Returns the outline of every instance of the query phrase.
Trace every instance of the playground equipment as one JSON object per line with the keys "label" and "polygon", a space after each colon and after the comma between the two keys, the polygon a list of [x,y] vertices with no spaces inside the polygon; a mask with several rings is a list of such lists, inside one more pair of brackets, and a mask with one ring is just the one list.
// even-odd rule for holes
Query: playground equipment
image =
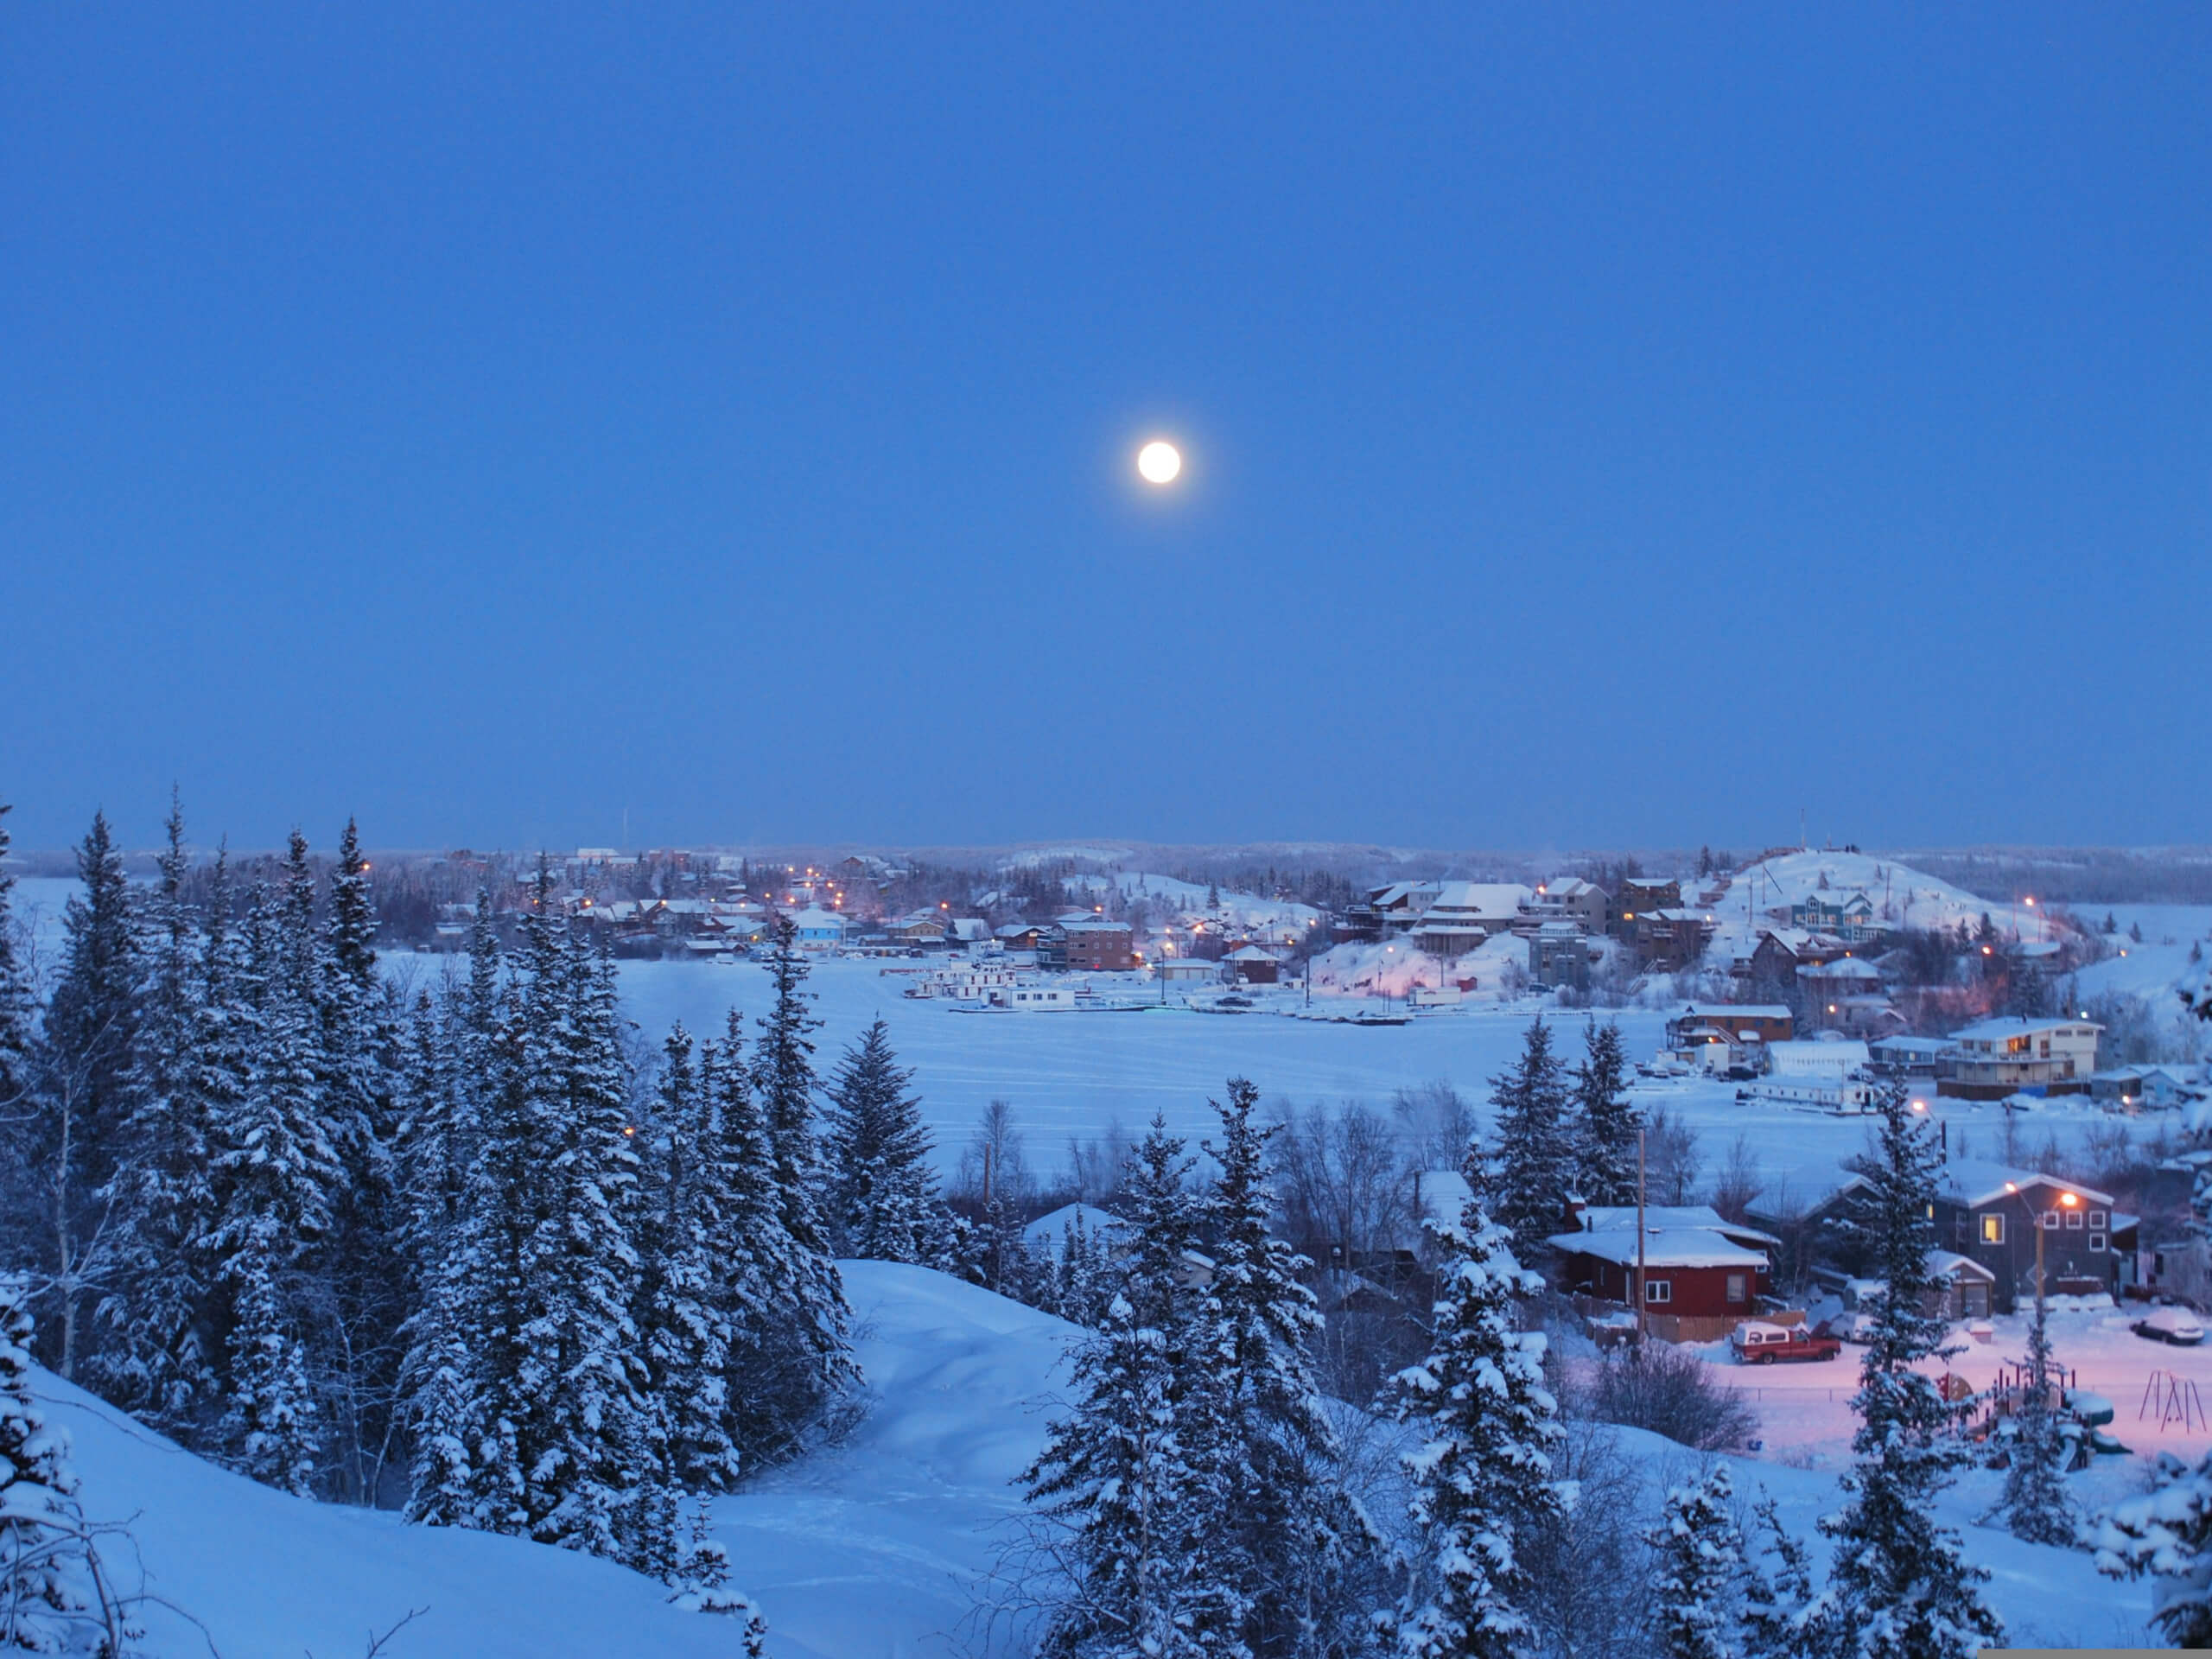
{"label": "playground equipment", "polygon": [[2161,1370],[2154,1370],[2148,1376],[2139,1411],[2139,1422],[2154,1421],[2159,1433],[2177,1426],[2185,1433],[2212,1429],[2212,1419],[2208,1419],[2195,1380]]}

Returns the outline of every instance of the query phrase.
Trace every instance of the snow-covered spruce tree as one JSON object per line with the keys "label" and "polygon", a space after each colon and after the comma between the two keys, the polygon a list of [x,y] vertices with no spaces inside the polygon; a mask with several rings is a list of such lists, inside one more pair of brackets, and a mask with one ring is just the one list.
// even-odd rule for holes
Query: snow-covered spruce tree
{"label": "snow-covered spruce tree", "polygon": [[1106,1300],[1112,1293],[1106,1242],[1085,1226],[1080,1207],[1065,1225],[1060,1255],[1055,1270],[1053,1313],[1074,1323],[1095,1329],[1103,1319]]}
{"label": "snow-covered spruce tree", "polygon": [[308,1255],[328,1233],[333,1193],[343,1175],[323,1115],[319,1012],[315,1002],[312,878],[297,834],[283,891],[274,906],[257,890],[248,916],[247,997],[257,1005],[243,1096],[215,1128],[221,1211],[209,1243],[227,1306],[230,1395],[219,1440],[230,1462],[257,1480],[302,1495],[310,1491],[318,1469],[323,1429],[314,1397],[302,1308]]}
{"label": "snow-covered spruce tree", "polygon": [[2099,1570],[2113,1576],[2157,1575],[2152,1619],[2166,1640],[2177,1649],[2212,1648],[2212,1454],[2191,1466],[2171,1453],[2161,1452],[2156,1461],[2152,1491],[2121,1503],[2101,1517],[2092,1535]]}
{"label": "snow-covered spruce tree", "polygon": [[785,1231],[767,1125],[753,1095],[750,1071],[744,1060],[743,1019],[734,1009],[728,1013],[723,1043],[701,1045],[700,1084],[709,1109],[715,1183],[724,1196],[709,1217],[712,1231],[708,1250],[717,1268],[718,1309],[728,1322],[729,1349],[725,1390],[726,1437],[743,1460],[767,1462],[788,1451],[798,1430],[786,1416],[785,1392],[777,1382],[786,1341],[780,1325],[791,1285],[799,1274],[796,1247]]}
{"label": "snow-covered spruce tree", "polygon": [[1840,1482],[1849,1498],[1843,1511],[1821,1518],[1821,1531],[1834,1541],[1834,1561],[1827,1585],[1799,1622],[1808,1651],[1865,1659],[1966,1659],[2002,1639],[2002,1624],[1978,1592],[1987,1573],[1966,1562],[1958,1537],[1933,1520],[1934,1501],[1967,1455],[1955,1433],[1957,1414],[1917,1364],[1946,1353],[1943,1323],[1923,1311],[1935,1287],[1929,1264],[1939,1152],[1925,1122],[1914,1115],[1902,1082],[1885,1089],[1876,1103],[1881,1122],[1846,1226],[1863,1247],[1870,1274],[1885,1284],[1866,1343],[1855,1410],[1854,1465]]}
{"label": "snow-covered spruce tree", "polygon": [[2055,1409],[2057,1376],[2049,1338],[2044,1300],[2039,1295],[2029,1330],[2021,1391],[2003,1495],[1987,1519],[2002,1522],[2015,1536],[2033,1542],[2069,1547],[2076,1543],[2081,1521],[2065,1481],[2067,1451]]}
{"label": "snow-covered spruce tree", "polygon": [[476,1357],[464,1325],[474,1252],[484,1241],[467,1226],[467,1183],[475,1146],[474,1086],[487,1080],[482,1072],[465,1081],[456,1060],[463,1013],[453,994],[435,1001],[425,991],[411,1014],[407,1060],[400,1084],[399,1178],[407,1228],[404,1251],[411,1312],[404,1332],[408,1345],[401,1372],[401,1412],[410,1455],[409,1519],[428,1524],[461,1524],[467,1516]]}
{"label": "snow-covered spruce tree", "polygon": [[928,1160],[931,1143],[920,1117],[920,1100],[909,1092],[913,1073],[898,1064],[880,1016],[846,1052],[826,1089],[824,1148],[828,1188],[827,1217],[832,1245],[841,1256],[923,1264],[942,1253],[942,1211]]}
{"label": "snow-covered spruce tree", "polygon": [[181,810],[173,798],[157,883],[144,900],[143,953],[147,968],[139,1000],[137,1039],[125,1084],[130,1112],[122,1130],[122,1151],[110,1194],[111,1240],[105,1293],[97,1310],[99,1341],[86,1360],[87,1380],[108,1400],[187,1440],[219,1389],[210,1332],[213,1302],[207,1244],[217,1210],[210,1166],[210,1100],[200,1046],[207,1032],[200,934],[182,891],[188,864]]}
{"label": "snow-covered spruce tree", "polygon": [[1572,1138],[1575,1160],[1571,1184],[1588,1205],[1612,1206],[1634,1205],[1637,1196],[1637,1141],[1643,1117],[1627,1087],[1628,1066],[1618,1021],[1599,1027],[1592,1017],[1585,1026],[1586,1058],[1573,1068],[1573,1120]]}
{"label": "snow-covered spruce tree", "polygon": [[817,1208],[821,1166],[813,1127],[815,1079],[810,1035],[821,1023],[810,1012],[811,995],[803,989],[808,971],[789,917],[777,918],[769,967],[775,999],[754,1048],[751,1082],[766,1132],[777,1211],[788,1250],[786,1281],[773,1287],[779,1298],[771,1323],[757,1334],[767,1347],[760,1382],[772,1412],[773,1439],[766,1446],[745,1445],[747,1454],[781,1457],[858,1375],[847,1338],[850,1314]]}
{"label": "snow-covered spruce tree", "polygon": [[1645,1536],[1656,1557],[1652,1582],[1656,1653],[1666,1659],[1734,1659],[1741,1651],[1739,1629],[1746,1572],[1744,1541],[1732,1512],[1732,1491],[1726,1464],[1717,1464],[1700,1478],[1668,1492],[1658,1522]]}
{"label": "snow-covered spruce tree", "polygon": [[1217,1267],[1200,1313],[1196,1395],[1204,1404],[1191,1455],[1209,1473],[1204,1489],[1224,1505],[1207,1528],[1207,1571],[1233,1586],[1246,1618],[1240,1637],[1253,1655],[1333,1656],[1364,1649],[1373,1633],[1368,1610],[1354,1604],[1355,1579],[1380,1540],[1334,1475],[1342,1452],[1306,1358],[1322,1323],[1316,1299],[1300,1277],[1312,1264],[1268,1230],[1272,1204],[1267,1184],[1266,1143],[1279,1128],[1254,1123],[1259,1092],[1246,1078],[1231,1078],[1220,1114],[1222,1140],[1206,1144],[1219,1169],[1202,1218]]}
{"label": "snow-covered spruce tree", "polygon": [[735,1484],[741,1459],[731,1435],[728,1394],[732,1347],[730,1312],[722,1300],[724,1262],[716,1253],[724,1217],[734,1206],[735,1197],[715,1126],[714,1103],[694,1065],[694,1041],[679,1022],[667,1037],[657,1103],[658,1155],[652,1168],[640,1244],[643,1259],[639,1317],[669,1465],[675,1479],[690,1488],[724,1491]]}
{"label": "snow-covered spruce tree", "polygon": [[435,1282],[438,1327],[418,1337],[412,1410],[416,1441],[410,1518],[529,1536],[540,1510],[535,1474],[543,1440],[539,1392],[550,1362],[537,1351],[538,1322],[552,1287],[550,1223],[563,1086],[557,1044],[568,1014],[566,962],[550,912],[550,874],[541,863],[513,976],[503,976],[482,894],[472,946],[472,970],[464,1016],[463,1070],[473,1094],[472,1151],[459,1224]]}
{"label": "snow-covered spruce tree", "polygon": [[1746,1579],[1743,1616],[1744,1652],[1747,1659],[1799,1659],[1807,1651],[1798,1618],[1814,1598],[1808,1549],[1804,1540],[1789,1532],[1781,1522],[1776,1501],[1764,1494],[1753,1510],[1775,1563],[1770,1571],[1752,1564]]}
{"label": "snow-covered spruce tree", "polygon": [[1561,1066],[1552,1049],[1550,1031],[1540,1017],[1530,1021],[1521,1057],[1511,1070],[1491,1079],[1493,1116],[1489,1151],[1495,1223],[1507,1230],[1517,1257],[1531,1261],[1541,1260],[1547,1239],[1564,1226],[1564,1199],[1574,1185],[1567,1090]]}
{"label": "snow-covered spruce tree", "polygon": [[135,1046],[140,957],[128,884],[105,816],[98,813],[76,855],[82,891],[66,906],[60,970],[33,1052],[31,1100],[16,1116],[15,1173],[24,1187],[6,1207],[9,1224],[27,1235],[16,1255],[34,1270],[33,1282],[51,1313],[39,1332],[43,1357],[65,1378],[73,1378],[88,1349],[95,1289],[105,1281],[107,1246],[112,1242],[109,1199],[129,1110],[129,1074]]}
{"label": "snow-covered spruce tree", "polygon": [[557,958],[556,1012],[553,1020],[545,1212],[531,1251],[533,1315],[522,1332],[528,1356],[520,1381],[534,1403],[524,1470],[531,1535],[541,1541],[645,1566],[655,1565],[659,1541],[652,1536],[662,1475],[653,1454],[646,1395],[649,1375],[630,1304],[639,1264],[627,1224],[638,1170],[612,961],[564,926]]}
{"label": "snow-covered spruce tree", "polygon": [[1053,1659],[1185,1659],[1230,1651],[1244,1610],[1224,1604],[1223,1586],[1208,1581],[1201,1566],[1211,1544],[1205,1529],[1219,1510],[1190,1458],[1197,1362],[1198,1294],[1183,1283],[1183,1257],[1197,1238],[1199,1209],[1187,1185],[1192,1163],[1157,1117],[1131,1160],[1128,1194],[1133,1243],[1103,1327],[1074,1357],[1071,1382],[1077,1402],[1069,1415],[1052,1424],[1044,1449],[1025,1476],[1028,1501],[1054,1534],[1046,1553],[1064,1583],[1037,1649]]}
{"label": "snow-covered spruce tree", "polygon": [[33,998],[28,967],[19,956],[13,906],[14,878],[4,868],[12,840],[5,822],[12,806],[0,802],[0,1109],[13,1110],[29,1084],[28,1063],[32,1035]]}
{"label": "snow-covered spruce tree", "polygon": [[10,1654],[86,1656],[87,1659],[119,1659],[126,1635],[119,1608],[104,1584],[96,1552],[79,1503],[65,1435],[48,1428],[31,1385],[29,1293],[21,1275],[0,1276],[0,1650]]}
{"label": "snow-covered spruce tree", "polygon": [[1574,1494],[1553,1478],[1553,1451],[1562,1437],[1555,1401],[1543,1383],[1541,1335],[1516,1330],[1516,1300],[1539,1290],[1541,1281],[1515,1262],[1507,1235],[1484,1214],[1478,1186],[1456,1224],[1431,1230],[1446,1260],[1433,1313],[1433,1348],[1428,1357],[1395,1379],[1395,1412],[1427,1437],[1405,1460],[1414,1493],[1410,1510],[1421,1541],[1410,1584],[1389,1624],[1399,1652],[1412,1659],[1508,1659],[1528,1650],[1534,1634],[1522,1607],[1527,1583],[1516,1546],[1527,1529],[1558,1520]]}
{"label": "snow-covered spruce tree", "polygon": [[409,1223],[397,1185],[399,1027],[377,963],[369,864],[361,853],[356,823],[347,820],[331,875],[328,914],[319,950],[326,1116],[346,1173],[334,1204],[332,1232],[318,1285],[316,1368],[333,1430],[333,1450],[344,1494],[358,1503],[376,1502],[397,1404],[405,1344],[409,1276],[404,1253]]}

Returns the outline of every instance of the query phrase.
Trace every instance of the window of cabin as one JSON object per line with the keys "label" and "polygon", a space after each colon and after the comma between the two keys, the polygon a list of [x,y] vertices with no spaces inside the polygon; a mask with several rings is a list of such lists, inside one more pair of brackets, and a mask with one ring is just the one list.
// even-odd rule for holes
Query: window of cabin
{"label": "window of cabin", "polygon": [[1671,1281],[1666,1279],[1647,1281],[1645,1286],[1645,1300],[1647,1304],[1666,1303],[1671,1301]]}
{"label": "window of cabin", "polygon": [[2092,1233],[2088,1239],[2088,1249],[2091,1253],[2100,1253],[2107,1249],[2108,1236],[2103,1233]]}
{"label": "window of cabin", "polygon": [[1726,1300],[1732,1304],[1742,1304],[1748,1300],[1748,1276],[1742,1273],[1730,1273],[1726,1279]]}
{"label": "window of cabin", "polygon": [[2084,1224],[2083,1215],[2079,1209],[2065,1211],[2065,1226],[2069,1230],[2081,1230]]}
{"label": "window of cabin", "polygon": [[2093,1230],[2102,1230],[2107,1226],[2107,1212],[2101,1210],[2089,1211],[2088,1225]]}
{"label": "window of cabin", "polygon": [[2005,1218],[2000,1213],[1981,1215],[1980,1232],[1981,1242],[1987,1244],[2002,1244],[2005,1242]]}

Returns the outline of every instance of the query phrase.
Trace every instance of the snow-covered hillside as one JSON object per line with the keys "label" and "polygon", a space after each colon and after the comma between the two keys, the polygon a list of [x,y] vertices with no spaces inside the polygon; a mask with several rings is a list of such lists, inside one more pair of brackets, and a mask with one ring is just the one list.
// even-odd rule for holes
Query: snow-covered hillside
{"label": "snow-covered hillside", "polygon": [[[919,1268],[844,1263],[867,1379],[867,1416],[842,1443],[719,1504],[715,1531],[731,1550],[736,1581],[754,1595],[772,1626],[769,1652],[784,1659],[944,1655],[967,1650],[977,1586],[997,1560],[1019,1504],[1014,1478],[1036,1453],[1058,1398],[1071,1325]],[[228,1659],[351,1655],[413,1610],[423,1610],[387,1650],[394,1659],[730,1655],[735,1633],[722,1621],[666,1607],[659,1587],[620,1567],[552,1548],[485,1535],[406,1527],[391,1516],[314,1504],[267,1490],[208,1465],[55,1380],[41,1376],[55,1421],[73,1434],[88,1511],[101,1519],[130,1519],[149,1590],[206,1625],[156,1605],[146,1609],[147,1651],[163,1659],[200,1659],[212,1645]],[[1972,1523],[1995,1477],[1974,1476],[1943,1502],[1944,1520],[1963,1530],[1969,1555],[1995,1570],[1990,1593],[2018,1642],[2123,1643],[2141,1628],[2148,1588],[2098,1580],[2087,1556],[2024,1544]],[[1770,1489],[1802,1533],[1838,1499],[1832,1475],[1777,1462],[1738,1460],[1738,1490]],[[1657,1487],[1693,1465],[1694,1455],[1649,1435],[1624,1430],[1621,1444]],[[1778,1383],[1789,1389],[1847,1393],[1853,1378],[1836,1367],[1795,1376],[1758,1376],[1754,1407]]]}
{"label": "snow-covered hillside", "polygon": [[[1758,943],[1758,928],[1775,923],[1770,912],[1805,901],[1816,893],[1836,901],[1862,892],[1872,905],[1875,922],[1888,928],[1921,930],[1956,929],[1961,921],[1976,927],[1986,913],[2002,933],[2035,939],[2040,930],[2063,925],[2044,915],[2041,906],[1987,900],[1888,858],[1859,853],[1810,850],[1777,855],[1728,876],[1683,881],[1684,903],[1710,912],[1715,921],[1713,951],[1719,957],[1748,953]],[[1723,889],[1710,904],[1704,897],[1716,889]]]}
{"label": "snow-covered hillside", "polygon": [[1126,899],[1144,899],[1157,911],[1218,919],[1226,927],[1264,932],[1271,938],[1300,938],[1319,920],[1319,910],[1302,903],[1218,890],[1218,909],[1208,908],[1209,887],[1160,874],[1136,872],[1118,872],[1113,874],[1080,875],[1067,878],[1065,885],[1071,897],[1080,899],[1108,890],[1118,890]]}
{"label": "snow-covered hillside", "polygon": [[296,1659],[304,1650],[337,1659],[365,1651],[370,1637],[418,1614],[387,1649],[392,1659],[481,1659],[504,1655],[601,1659],[620,1654],[727,1658],[736,1650],[735,1633],[724,1619],[670,1608],[663,1586],[606,1561],[495,1535],[404,1526],[396,1515],[315,1503],[264,1487],[203,1461],[56,1378],[37,1374],[50,1422],[71,1433],[88,1518],[127,1523],[137,1553],[103,1546],[121,1590],[158,1597],[138,1610],[148,1655],[170,1659]]}

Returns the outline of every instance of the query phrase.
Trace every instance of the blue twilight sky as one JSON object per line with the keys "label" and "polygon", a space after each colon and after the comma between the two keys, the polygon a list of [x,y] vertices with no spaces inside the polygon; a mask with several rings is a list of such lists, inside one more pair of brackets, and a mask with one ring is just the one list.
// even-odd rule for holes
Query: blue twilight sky
{"label": "blue twilight sky", "polygon": [[[0,785],[21,847],[61,844],[104,803],[136,844],[151,840],[174,779],[200,837],[265,846],[298,821],[323,845],[351,810],[377,845],[564,844],[671,841],[1349,838],[1469,847],[1778,842],[1798,826],[1863,842],[2212,841],[2207,641],[2212,601],[2212,9],[2193,4],[1815,9],[1550,6],[463,7],[16,5],[0,19]],[[1175,489],[1143,495],[1130,461],[1162,433],[1191,457]]]}

